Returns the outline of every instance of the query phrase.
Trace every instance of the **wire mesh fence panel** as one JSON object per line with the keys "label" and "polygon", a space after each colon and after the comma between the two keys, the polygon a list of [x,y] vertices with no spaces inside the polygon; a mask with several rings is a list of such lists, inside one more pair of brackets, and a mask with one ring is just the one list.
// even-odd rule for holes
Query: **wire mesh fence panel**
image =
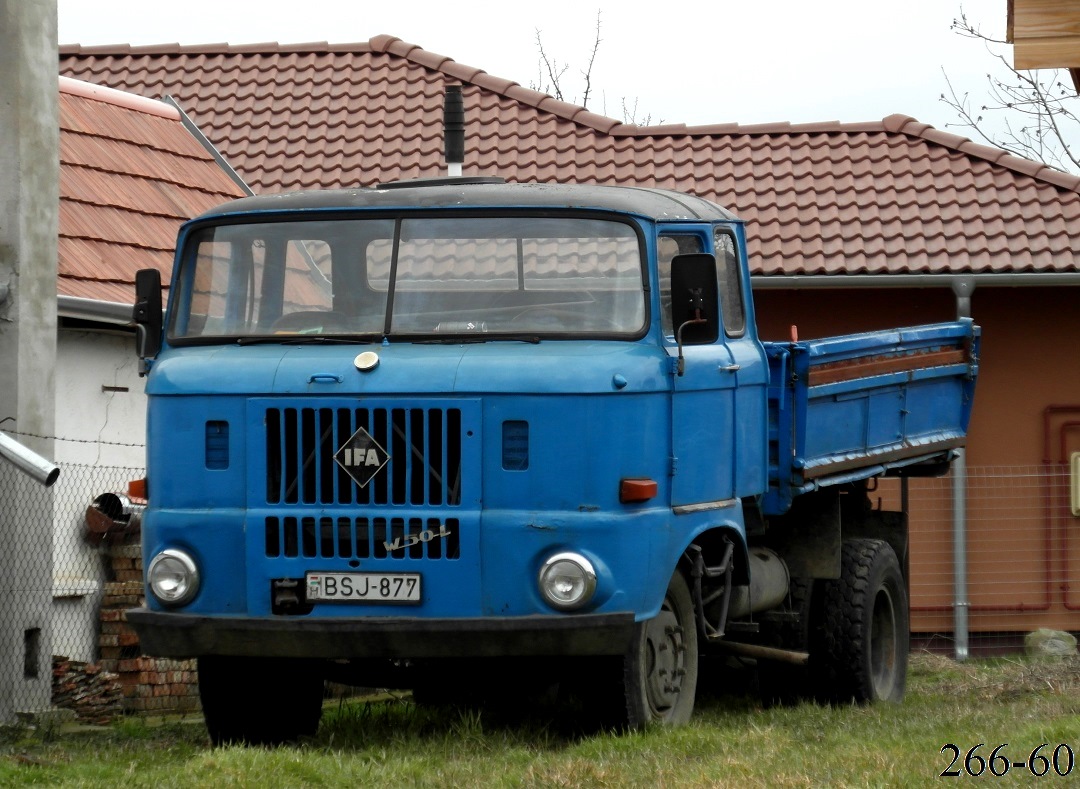
{"label": "wire mesh fence panel", "polygon": [[[1080,632],[1080,520],[1072,516],[1068,501],[1069,475],[1064,463],[1032,466],[994,466],[968,467],[966,474],[966,553],[962,558],[954,554],[953,476],[910,481],[911,570],[910,575],[912,631],[917,634],[933,634],[936,645],[951,649],[957,605],[966,606],[973,654],[1012,651],[1022,648],[1024,634],[1040,628]],[[966,571],[966,589],[956,589],[956,559],[963,558]]]}

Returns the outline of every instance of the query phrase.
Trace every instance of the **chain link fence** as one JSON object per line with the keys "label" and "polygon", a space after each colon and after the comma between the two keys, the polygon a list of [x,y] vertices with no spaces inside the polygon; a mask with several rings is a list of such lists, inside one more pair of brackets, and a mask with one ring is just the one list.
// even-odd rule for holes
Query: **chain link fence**
{"label": "chain link fence", "polygon": [[190,661],[167,661],[142,657],[134,631],[127,625],[124,610],[141,604],[143,591],[138,527],[140,506],[126,498],[128,482],[146,475],[142,468],[63,463],[56,483],[47,489],[6,462],[0,464],[0,530],[6,547],[0,553],[0,637],[4,645],[0,674],[0,724],[8,724],[58,707],[72,710],[80,720],[103,723],[126,711],[181,712],[198,708],[194,668]]}
{"label": "chain link fence", "polygon": [[[55,485],[47,489],[6,462],[0,465],[0,534],[5,538],[0,560],[0,725],[55,706],[73,708],[84,720],[105,720],[122,712],[183,712],[197,709],[197,689],[193,663],[148,658],[140,654],[137,641],[122,612],[142,603],[141,558],[131,505],[115,494],[125,492],[128,481],[144,476],[141,468],[66,463]],[[1080,521],[1069,512],[1068,469],[1062,463],[1027,467],[970,467],[967,471],[967,600],[972,655],[1021,650],[1024,634],[1039,628],[1080,632]],[[952,478],[948,476],[909,482],[911,538],[910,580],[913,644],[951,653],[954,641],[954,611],[959,598],[954,583]],[[873,494],[885,508],[898,508],[901,494],[897,480],[882,480]]]}

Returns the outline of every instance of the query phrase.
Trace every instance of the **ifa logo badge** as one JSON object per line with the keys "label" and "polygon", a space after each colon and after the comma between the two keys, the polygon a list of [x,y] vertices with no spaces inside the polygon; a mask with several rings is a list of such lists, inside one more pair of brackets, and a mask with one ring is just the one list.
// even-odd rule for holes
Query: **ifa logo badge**
{"label": "ifa logo badge", "polygon": [[365,429],[361,427],[351,436],[333,456],[334,461],[363,489],[386,464],[390,458],[389,454],[377,443]]}

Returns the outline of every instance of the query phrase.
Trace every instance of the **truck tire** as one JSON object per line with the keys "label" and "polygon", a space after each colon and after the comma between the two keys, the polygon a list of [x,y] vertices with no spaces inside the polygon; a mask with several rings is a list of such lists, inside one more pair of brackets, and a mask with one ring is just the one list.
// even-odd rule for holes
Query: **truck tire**
{"label": "truck tire", "polygon": [[826,700],[844,703],[851,702],[902,701],[905,689],[909,640],[908,603],[904,579],[896,555],[888,543],[874,539],[857,539],[844,542],[842,549],[841,578],[820,583],[823,594],[821,648],[811,654],[811,661],[821,672]]}
{"label": "truck tire", "polygon": [[633,730],[654,722],[669,725],[680,725],[689,722],[694,706],[699,663],[698,636],[692,600],[686,581],[681,572],[676,571],[670,582],[658,615],[639,624],[629,650],[623,661],[623,686],[626,708],[626,725]]}
{"label": "truck tire", "polygon": [[297,741],[300,737],[314,735],[318,727],[322,709],[323,680],[317,662],[293,659],[221,656],[203,656],[198,659],[199,691],[205,721],[212,745],[217,746],[230,744],[273,745]]}

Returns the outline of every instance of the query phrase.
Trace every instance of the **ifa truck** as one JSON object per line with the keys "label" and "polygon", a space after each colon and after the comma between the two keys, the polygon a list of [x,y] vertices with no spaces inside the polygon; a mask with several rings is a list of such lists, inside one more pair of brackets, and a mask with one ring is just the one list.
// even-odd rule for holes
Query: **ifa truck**
{"label": "ifa truck", "polygon": [[159,272],[139,271],[135,320],[148,397],[147,506],[142,523],[147,604],[128,613],[146,654],[197,659],[202,704],[212,741],[279,742],[315,732],[327,681],[412,689],[418,702],[490,693],[513,701],[541,681],[571,691],[608,725],[627,728],[689,720],[699,680],[718,651],[758,661],[763,687],[846,701],[897,700],[904,692],[908,643],[908,529],[903,507],[890,512],[869,492],[879,476],[941,475],[964,443],[978,365],[978,329],[968,320],[813,340],[763,343],[757,335],[743,223],[723,207],[692,195],[652,188],[506,183],[499,179],[447,177],[350,190],[254,196],[224,204],[182,225],[164,313]]}

